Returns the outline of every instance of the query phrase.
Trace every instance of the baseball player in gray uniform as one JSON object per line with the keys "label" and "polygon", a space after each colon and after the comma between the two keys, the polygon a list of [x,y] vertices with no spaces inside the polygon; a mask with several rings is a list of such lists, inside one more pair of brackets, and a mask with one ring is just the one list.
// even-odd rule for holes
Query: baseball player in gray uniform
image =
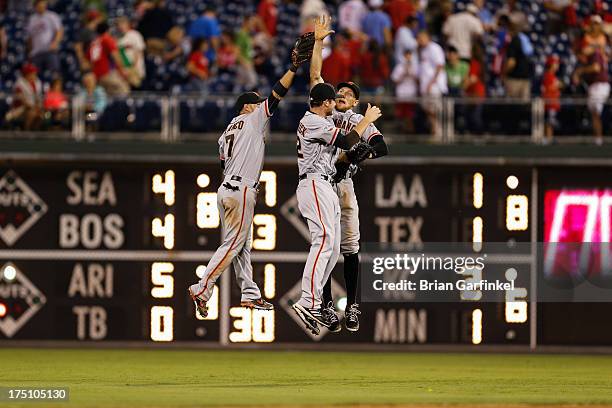
{"label": "baseball player in gray uniform", "polygon": [[222,226],[222,243],[210,260],[200,281],[190,286],[188,292],[201,316],[206,317],[208,313],[206,303],[211,297],[214,285],[221,273],[233,264],[237,282],[241,289],[241,306],[269,310],[274,307],[262,298],[259,288],[253,280],[253,271],[251,263],[252,225],[260,176],[263,166],[265,146],[265,129],[272,115],[292,84],[295,72],[301,64],[310,58],[314,41],[313,33],[308,33],[299,38],[292,52],[290,68],[273,87],[271,95],[266,99],[254,92],[247,92],[240,95],[235,105],[237,116],[233,118],[219,139],[219,151],[221,163],[224,170],[224,179],[217,193],[217,200]]}
{"label": "baseball player in gray uniform", "polygon": [[336,263],[340,253],[340,207],[338,196],[332,183],[335,172],[335,163],[338,158],[337,148],[347,150],[360,141],[361,137],[370,124],[382,115],[377,107],[368,107],[362,120],[347,134],[335,126],[331,116],[335,108],[337,95],[334,87],[324,82],[320,75],[322,60],[322,43],[324,38],[331,34],[329,17],[320,17],[315,22],[315,42],[312,55],[311,70],[310,110],[306,112],[297,129],[297,147],[299,182],[296,193],[300,212],[307,222],[311,237],[311,244],[302,279],[302,294],[298,302],[292,305],[293,309],[310,330],[316,334],[320,333],[319,324],[327,327],[332,331],[340,330],[339,320],[336,312],[325,307],[322,302],[323,285],[328,279]]}
{"label": "baseball player in gray uniform", "polygon": [[[353,332],[359,330],[359,307],[357,301],[357,290],[359,279],[359,242],[360,238],[359,223],[359,209],[352,178],[358,170],[358,165],[337,161],[336,166],[336,172],[334,179],[341,210],[340,222],[341,226],[341,252],[344,258],[344,277],[347,296],[347,305],[345,311],[345,325],[346,329]],[[352,110],[359,104],[360,88],[355,82],[343,82],[338,85],[338,97],[336,101],[336,110],[332,116],[336,126],[346,132],[350,132],[364,116]],[[362,141],[369,144],[372,148],[367,158],[372,159],[388,155],[388,149],[381,133],[374,124],[370,124],[361,137]],[[324,286],[323,295],[323,303],[332,307],[331,275]]]}

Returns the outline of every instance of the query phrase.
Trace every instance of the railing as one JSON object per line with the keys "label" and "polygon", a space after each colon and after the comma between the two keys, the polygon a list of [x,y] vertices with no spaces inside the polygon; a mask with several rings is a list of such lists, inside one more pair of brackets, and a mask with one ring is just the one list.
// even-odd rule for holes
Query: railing
{"label": "railing", "polygon": [[[482,99],[456,98],[400,100],[394,97],[363,95],[360,102],[363,109],[369,102],[381,107],[384,115],[376,124],[390,142],[453,143],[532,143],[541,144],[553,141],[561,143],[594,143],[588,99],[579,98],[562,99],[557,113],[554,139],[546,138],[546,131],[550,118],[546,111],[546,101],[540,98],[525,100],[505,98],[490,98]],[[234,95],[219,95],[135,93],[127,97],[111,97],[104,112],[97,116],[86,112],[84,100],[78,97],[72,98],[69,119],[66,123],[44,124],[41,131],[21,131],[17,125],[5,122],[5,114],[9,110],[12,96],[0,94],[0,138],[72,139],[81,141],[92,140],[144,140],[170,142],[216,141],[233,115]],[[273,140],[294,141],[297,124],[307,109],[307,98],[303,96],[291,96],[284,99],[270,122],[270,133]],[[601,117],[605,136],[612,137],[612,106],[606,101]]]}

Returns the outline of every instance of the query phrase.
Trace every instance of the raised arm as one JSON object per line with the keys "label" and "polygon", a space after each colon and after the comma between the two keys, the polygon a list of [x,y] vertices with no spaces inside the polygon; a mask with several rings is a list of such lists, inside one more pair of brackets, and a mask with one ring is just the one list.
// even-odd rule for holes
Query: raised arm
{"label": "raised arm", "polygon": [[298,38],[291,53],[291,66],[275,85],[273,86],[271,94],[268,99],[267,104],[270,114],[271,115],[276,109],[280,101],[286,94],[292,83],[295,76],[295,73],[303,63],[311,59],[313,50],[313,41],[314,37],[313,33],[307,33]]}
{"label": "raised arm", "polygon": [[362,120],[355,126],[351,132],[342,138],[340,142],[334,143],[336,146],[347,151],[341,152],[335,164],[336,170],[334,177],[335,182],[338,182],[345,177],[348,170],[351,164],[355,165],[368,158],[372,158],[381,157],[389,153],[381,134],[376,129],[376,134],[370,136],[369,143],[360,142],[361,137],[366,131],[382,114],[379,108],[368,104],[368,108]]}
{"label": "raised arm", "polygon": [[349,150],[354,145],[358,143],[361,139],[362,134],[365,132],[369,125],[373,123],[383,115],[377,106],[372,106],[368,103],[368,107],[361,121],[347,134],[341,137],[338,137],[334,145],[344,150]]}
{"label": "raised arm", "polygon": [[310,85],[311,89],[316,84],[324,82],[323,78],[321,77],[323,40],[329,35],[333,33],[331,29],[331,16],[321,16],[316,18],[314,24],[315,28],[314,33],[315,40],[310,68]]}

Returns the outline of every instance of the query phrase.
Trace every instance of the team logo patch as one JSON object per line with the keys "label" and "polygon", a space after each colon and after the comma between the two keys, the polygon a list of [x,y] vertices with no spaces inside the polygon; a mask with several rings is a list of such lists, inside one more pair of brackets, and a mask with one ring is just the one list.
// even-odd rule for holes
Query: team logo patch
{"label": "team logo patch", "polygon": [[11,338],[45,305],[46,299],[43,293],[13,264],[9,262],[3,265],[0,269],[0,330],[6,337]]}
{"label": "team logo patch", "polygon": [[47,212],[47,205],[14,171],[10,170],[0,179],[0,237],[7,246],[11,246]]}

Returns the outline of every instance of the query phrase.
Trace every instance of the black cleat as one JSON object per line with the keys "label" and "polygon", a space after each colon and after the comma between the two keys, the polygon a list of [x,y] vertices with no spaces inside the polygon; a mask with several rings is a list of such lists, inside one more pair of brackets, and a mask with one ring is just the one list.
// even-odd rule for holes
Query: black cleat
{"label": "black cleat", "polygon": [[323,318],[327,323],[326,325],[331,332],[336,333],[341,332],[341,324],[332,302],[330,301],[326,307],[321,306],[321,314]]}
{"label": "black cleat", "polygon": [[241,301],[241,304],[240,302],[241,307],[245,307],[253,309],[264,310],[273,310],[274,306],[273,305],[262,298],[258,298],[260,299]]}
{"label": "black cleat", "polygon": [[319,311],[315,309],[309,309],[302,306],[297,303],[295,303],[291,306],[298,316],[304,323],[309,330],[315,335],[320,335],[320,329],[318,326],[317,316],[320,320],[321,317]]}
{"label": "black cleat", "polygon": [[206,305],[206,301],[203,299],[197,296],[192,293],[191,288],[189,288],[188,291],[189,295],[193,301],[195,305],[197,311],[200,315],[202,318],[206,318],[208,314],[208,309]]}
{"label": "black cleat", "polygon": [[355,303],[350,305],[345,312],[345,326],[348,331],[355,332],[359,330],[359,320],[358,315],[361,314],[359,309],[359,305]]}

